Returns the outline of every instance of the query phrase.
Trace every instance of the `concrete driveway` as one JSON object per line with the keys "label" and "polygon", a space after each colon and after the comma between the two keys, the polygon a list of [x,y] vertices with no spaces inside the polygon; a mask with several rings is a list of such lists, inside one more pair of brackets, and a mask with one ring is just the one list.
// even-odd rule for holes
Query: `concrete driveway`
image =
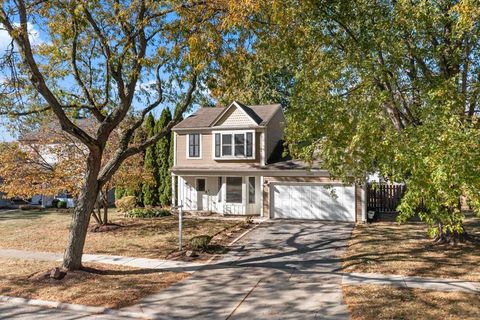
{"label": "concrete driveway", "polygon": [[349,224],[332,222],[275,220],[265,222],[240,241],[227,257],[207,266],[188,279],[143,300],[141,304],[126,309],[132,311],[143,312],[150,317],[158,319],[316,319],[350,319],[342,297],[340,267],[342,255],[353,226]]}

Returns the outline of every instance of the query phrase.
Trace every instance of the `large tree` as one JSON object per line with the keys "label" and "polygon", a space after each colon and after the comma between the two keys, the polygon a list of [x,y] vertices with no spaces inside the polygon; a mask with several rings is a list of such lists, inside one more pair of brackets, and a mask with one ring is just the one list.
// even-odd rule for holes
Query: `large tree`
{"label": "large tree", "polygon": [[[479,118],[480,96],[480,8],[478,1],[464,0],[331,1],[315,0],[301,2],[286,0],[275,1],[265,0],[252,15],[247,28],[240,28],[244,38],[250,37],[253,44],[249,51],[240,53],[256,56],[265,66],[265,70],[288,67],[292,86],[289,94],[287,139],[294,155],[309,161],[319,157],[334,175],[347,179],[348,175],[354,175],[359,182],[364,182],[366,174],[378,171],[391,181],[405,182],[408,188],[399,208],[401,221],[405,221],[417,212],[428,225],[435,239],[442,242],[462,238],[464,234],[463,222],[464,216],[458,205],[460,196],[466,196],[477,212],[480,208],[480,138]],[[261,86],[274,89],[282,83],[269,84],[270,78],[257,78]],[[251,69],[234,71],[241,74],[249,74],[253,68],[246,64]],[[247,98],[255,92],[242,94]]]}
{"label": "large tree", "polygon": [[[63,267],[72,270],[80,268],[83,249],[90,217],[99,192],[126,159],[143,151],[168,133],[194,101],[194,94],[203,71],[223,44],[223,35],[217,30],[224,25],[224,17],[229,8],[228,3],[220,0],[215,8],[205,1],[155,1],[141,0],[123,1],[119,0],[97,1],[40,1],[12,0],[2,2],[0,13],[0,25],[8,34],[12,40],[1,60],[2,81],[0,88],[0,113],[13,119],[34,120],[45,113],[54,115],[62,129],[84,145],[87,151],[84,176],[63,261]],[[161,104],[166,105],[180,103],[180,106],[173,118],[161,131],[139,144],[133,143],[132,138],[143,122],[147,114]],[[80,113],[98,123],[95,133],[88,133],[72,121],[73,115]],[[102,164],[105,148],[113,131],[120,131],[120,138],[113,156],[108,162]],[[126,118],[135,119],[129,125],[121,126]]]}

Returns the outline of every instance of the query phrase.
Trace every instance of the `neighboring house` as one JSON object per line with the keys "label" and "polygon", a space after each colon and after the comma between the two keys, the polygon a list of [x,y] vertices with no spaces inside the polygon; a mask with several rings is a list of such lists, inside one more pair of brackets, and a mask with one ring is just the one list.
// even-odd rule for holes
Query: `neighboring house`
{"label": "neighboring house", "polygon": [[[34,154],[38,157],[39,166],[46,168],[52,167],[59,162],[60,157],[66,156],[74,154],[78,157],[75,164],[72,164],[72,172],[76,172],[80,163],[82,162],[87,153],[87,148],[62,130],[60,124],[56,121],[51,121],[45,123],[35,130],[22,134],[18,142],[21,149],[26,152],[30,152]],[[61,192],[54,196],[49,196],[40,194],[32,196],[28,204],[39,205],[43,207],[51,207],[54,199],[66,202],[68,208],[74,208],[76,200],[67,192]],[[89,118],[83,118],[81,119],[75,119],[75,124],[84,130],[90,133],[94,132],[96,128],[96,122]],[[81,181],[81,177],[77,179]],[[112,196],[110,191],[109,196]]]}
{"label": "neighboring house", "polygon": [[173,189],[173,203],[183,205],[184,210],[214,212],[226,215],[258,215],[271,218],[300,219],[318,219],[356,222],[365,221],[365,193],[362,187],[357,185],[346,185],[331,179],[328,172],[318,167],[318,162],[311,167],[300,161],[283,156],[283,137],[285,125],[285,119],[281,104],[247,106],[235,101],[229,107],[202,108],[173,127],[174,137],[174,165],[172,169]]}

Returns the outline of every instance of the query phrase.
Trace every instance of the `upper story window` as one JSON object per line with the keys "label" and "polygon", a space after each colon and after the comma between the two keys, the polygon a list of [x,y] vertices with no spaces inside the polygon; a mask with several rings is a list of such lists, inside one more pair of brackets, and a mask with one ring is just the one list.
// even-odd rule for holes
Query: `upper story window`
{"label": "upper story window", "polygon": [[193,134],[188,134],[188,158],[200,158],[201,156],[201,135],[197,133]]}
{"label": "upper story window", "polygon": [[240,132],[237,131],[233,132],[214,132],[214,159],[237,159],[239,158],[254,159],[254,131]]}

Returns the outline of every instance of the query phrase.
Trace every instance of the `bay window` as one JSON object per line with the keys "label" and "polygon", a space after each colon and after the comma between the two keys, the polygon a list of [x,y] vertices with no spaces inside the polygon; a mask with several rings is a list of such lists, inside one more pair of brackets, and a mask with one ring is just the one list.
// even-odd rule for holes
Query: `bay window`
{"label": "bay window", "polygon": [[237,132],[228,132],[214,133],[214,159],[232,159],[245,158],[254,159],[254,132]]}

